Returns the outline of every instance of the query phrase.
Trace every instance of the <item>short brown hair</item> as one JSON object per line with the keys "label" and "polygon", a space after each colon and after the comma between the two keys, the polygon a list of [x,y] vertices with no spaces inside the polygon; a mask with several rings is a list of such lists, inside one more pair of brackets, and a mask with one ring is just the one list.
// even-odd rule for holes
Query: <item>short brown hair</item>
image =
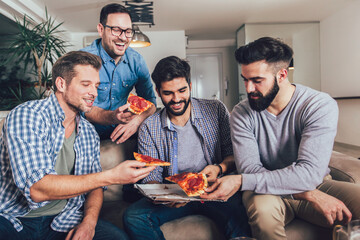
{"label": "short brown hair", "polygon": [[52,71],[52,80],[55,93],[57,89],[55,82],[57,77],[62,77],[65,81],[68,86],[77,73],[74,69],[78,65],[89,65],[98,71],[99,71],[102,65],[100,57],[90,53],[81,51],[72,51],[67,53],[58,59],[53,66]]}

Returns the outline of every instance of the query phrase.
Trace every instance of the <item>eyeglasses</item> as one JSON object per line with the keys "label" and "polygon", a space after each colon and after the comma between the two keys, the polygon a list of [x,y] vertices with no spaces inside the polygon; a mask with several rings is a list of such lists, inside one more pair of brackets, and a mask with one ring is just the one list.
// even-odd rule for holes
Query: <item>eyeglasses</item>
{"label": "eyeglasses", "polygon": [[120,35],[124,32],[126,37],[128,38],[132,38],[134,34],[134,30],[130,28],[126,29],[121,29],[120,27],[105,25],[102,26],[107,27],[111,29],[111,31],[112,35],[117,37],[122,36]]}

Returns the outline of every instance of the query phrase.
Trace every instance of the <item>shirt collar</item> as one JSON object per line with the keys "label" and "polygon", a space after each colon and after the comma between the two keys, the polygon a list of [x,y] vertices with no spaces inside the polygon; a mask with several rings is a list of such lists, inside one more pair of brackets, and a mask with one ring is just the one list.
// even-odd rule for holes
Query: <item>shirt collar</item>
{"label": "shirt collar", "polygon": [[203,117],[203,113],[202,115],[198,99],[194,98],[191,98],[191,104],[192,108],[191,115],[191,120],[194,121],[196,119],[202,119]]}
{"label": "shirt collar", "polygon": [[[65,114],[59,103],[57,98],[55,94],[53,92],[49,97],[49,101],[51,101],[53,106],[54,106],[53,112],[51,112],[51,115],[54,116],[55,121],[59,121],[63,122],[65,118]],[[78,133],[79,135],[82,124],[81,118],[79,112],[76,116],[76,120],[75,118],[77,129],[77,135]]]}
{"label": "shirt collar", "polygon": [[[109,61],[114,60],[113,58],[109,56],[109,55],[102,46],[101,41],[102,39],[100,38],[96,40],[97,47],[99,50],[99,55],[105,64],[106,63]],[[127,50],[126,50],[124,55],[121,58],[119,62],[119,63],[123,61],[125,62],[123,63],[128,63],[128,61]]]}
{"label": "shirt collar", "polygon": [[51,102],[54,107],[52,110],[54,111],[50,113],[57,120],[64,120],[65,118],[65,114],[59,103],[57,98],[55,94],[56,93],[52,93],[49,97],[49,101]]}

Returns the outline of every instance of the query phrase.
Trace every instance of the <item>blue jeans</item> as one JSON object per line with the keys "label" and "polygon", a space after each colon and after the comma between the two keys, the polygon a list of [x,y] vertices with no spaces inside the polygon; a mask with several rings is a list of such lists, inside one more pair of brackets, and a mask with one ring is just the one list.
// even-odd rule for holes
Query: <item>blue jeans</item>
{"label": "blue jeans", "polygon": [[[58,232],[51,229],[50,225],[52,221],[55,216],[48,216],[32,218],[18,218],[21,222],[24,228],[19,232],[13,227],[12,223],[5,218],[0,215],[0,240],[28,240],[32,239],[37,240],[45,240],[49,239],[54,240],[64,240],[68,234],[63,232]],[[95,235],[93,239],[100,240],[108,240],[112,239],[123,240],[127,240],[129,239],[126,233],[112,224],[103,220],[99,219],[95,229]]]}
{"label": "blue jeans", "polygon": [[147,199],[143,198],[131,205],[126,211],[124,215],[124,226],[131,239],[152,239],[164,239],[164,236],[160,228],[161,225],[172,220],[191,215],[200,214],[208,217],[214,221],[227,238],[242,236],[250,236],[251,234],[250,228],[248,224],[248,220],[244,206],[242,204],[241,194],[238,192],[226,202],[190,202],[184,206],[179,208],[172,208],[162,205],[156,205]]}

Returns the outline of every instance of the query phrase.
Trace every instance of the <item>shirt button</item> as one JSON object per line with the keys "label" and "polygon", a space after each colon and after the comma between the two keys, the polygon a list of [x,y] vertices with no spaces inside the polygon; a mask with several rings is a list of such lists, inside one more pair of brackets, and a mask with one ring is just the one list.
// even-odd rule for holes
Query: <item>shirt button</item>
{"label": "shirt button", "polygon": [[114,97],[111,99],[114,100]]}
{"label": "shirt button", "polygon": [[115,86],[115,83],[113,83],[113,86]]}
{"label": "shirt button", "polygon": [[103,88],[106,90],[107,88],[108,87]]}
{"label": "shirt button", "polygon": [[128,84],[124,85],[127,87],[128,87]]}

